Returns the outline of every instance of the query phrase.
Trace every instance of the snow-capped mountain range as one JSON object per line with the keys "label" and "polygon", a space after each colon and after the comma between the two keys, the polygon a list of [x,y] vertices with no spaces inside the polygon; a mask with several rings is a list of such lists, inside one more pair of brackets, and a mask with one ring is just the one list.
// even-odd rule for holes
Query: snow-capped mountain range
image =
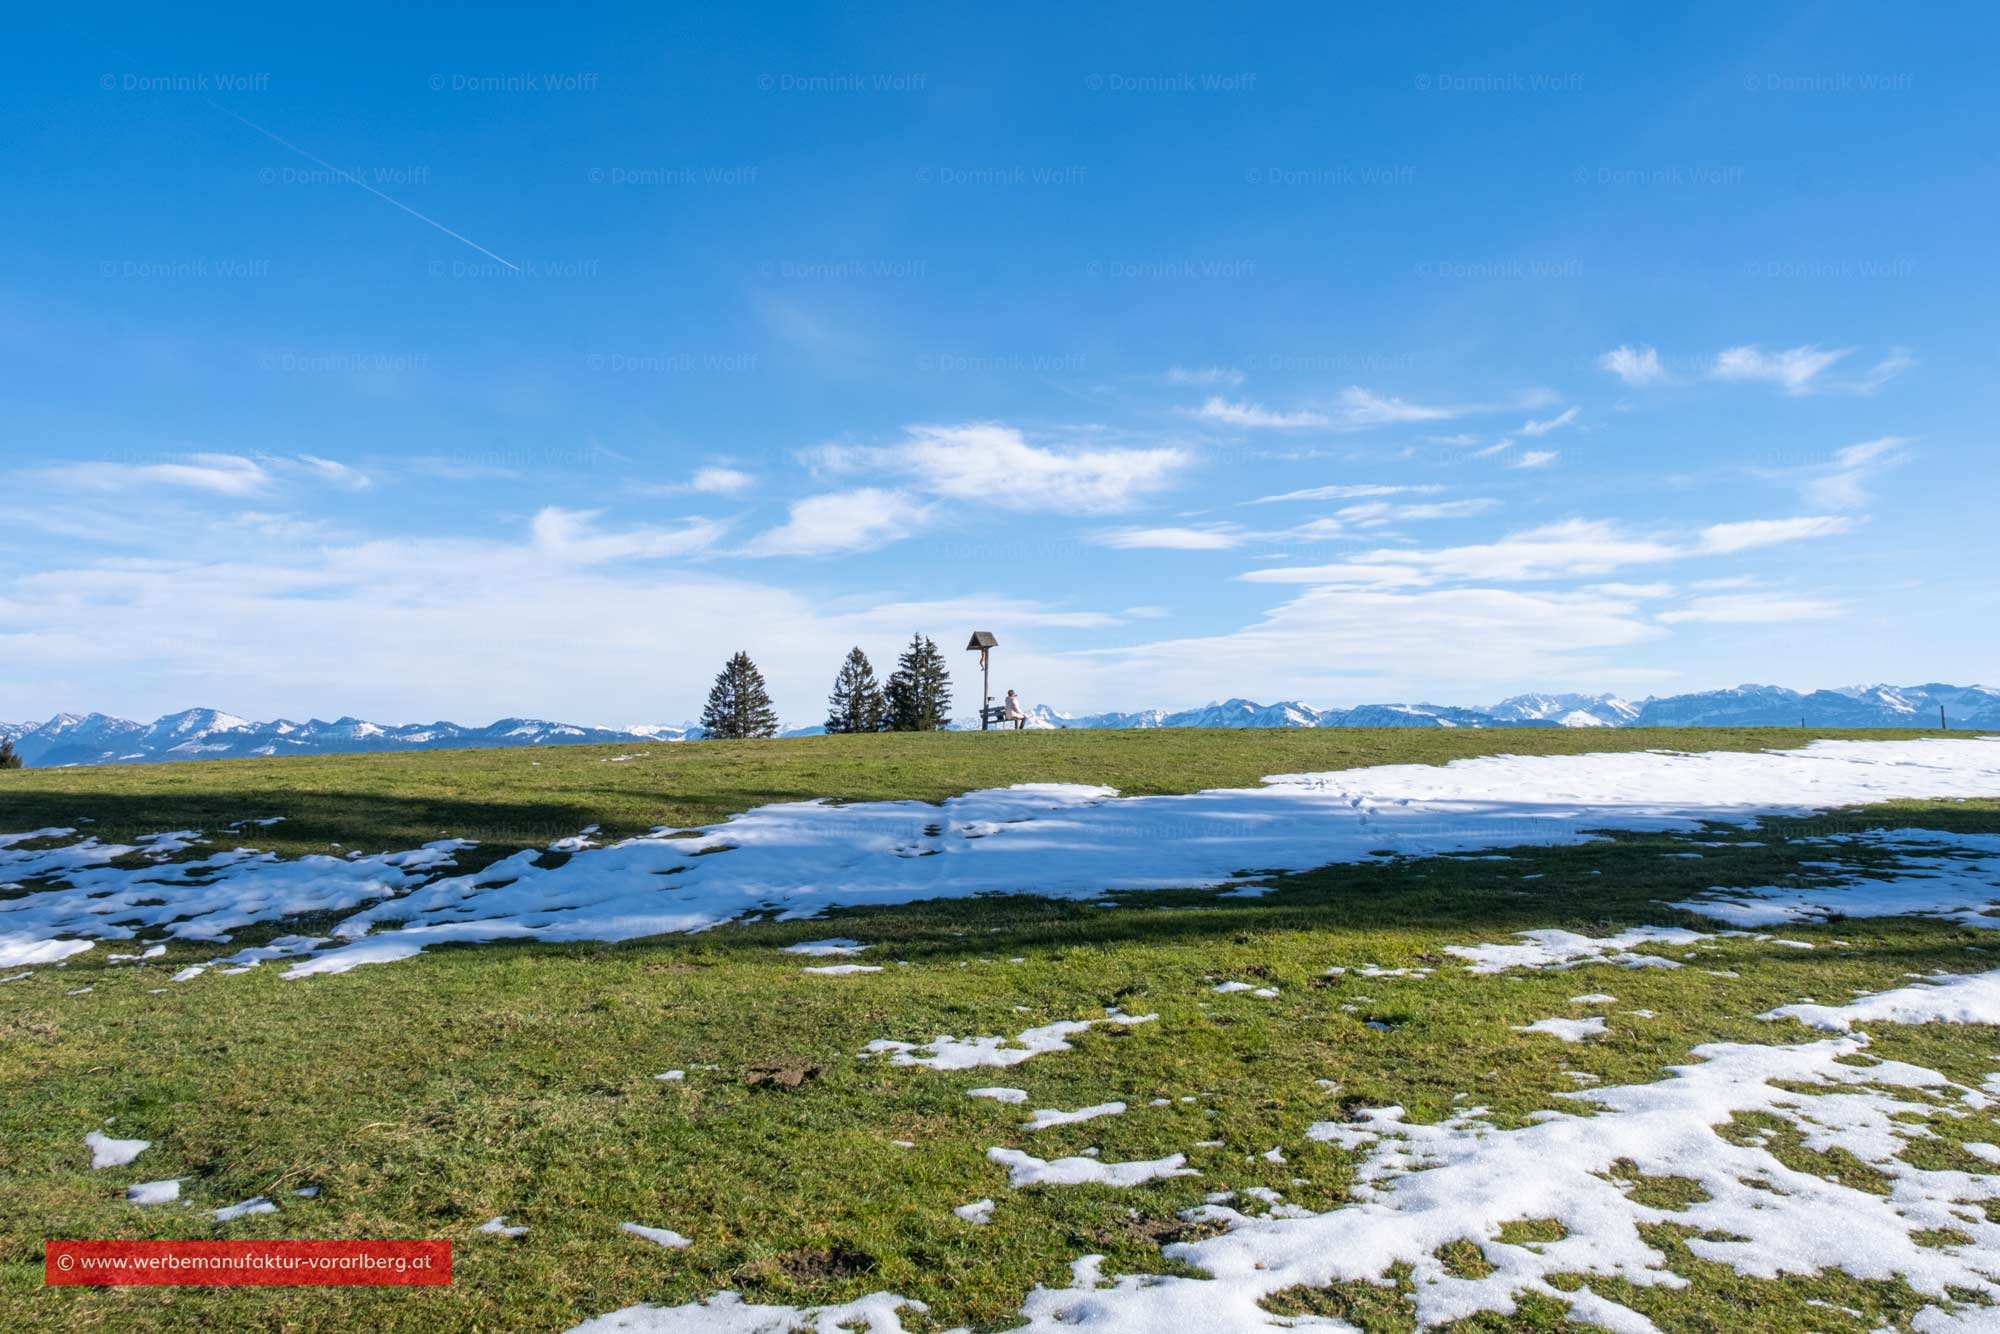
{"label": "snow-capped mountain range", "polygon": [[[1526,694],[1481,709],[1425,704],[1380,704],[1324,711],[1292,700],[1266,705],[1238,698],[1187,710],[1070,715],[1040,705],[1030,709],[1030,729],[1325,727],[1456,727],[1801,726],[1836,728],[1936,728],[1941,707],[1951,729],[2000,731],[2000,689],[1934,683],[1901,687],[1881,685],[1802,693],[1780,687],[1754,685],[1632,702],[1610,694]],[[211,709],[192,709],[143,723],[100,714],[60,714],[42,723],[0,724],[0,736],[12,738],[25,763],[33,767],[362,752],[689,740],[703,735],[697,725],[582,726],[510,717],[480,728],[448,723],[382,725],[355,719],[255,722]],[[786,736],[813,735],[824,729],[817,726],[788,729]],[[976,720],[959,720],[958,729],[977,728]]]}

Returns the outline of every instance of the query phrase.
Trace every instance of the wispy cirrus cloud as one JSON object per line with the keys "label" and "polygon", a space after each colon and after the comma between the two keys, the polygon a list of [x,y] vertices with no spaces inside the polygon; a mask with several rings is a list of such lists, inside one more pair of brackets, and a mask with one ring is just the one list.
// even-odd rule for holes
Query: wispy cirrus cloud
{"label": "wispy cirrus cloud", "polygon": [[1655,619],[1664,624],[1699,623],[1722,624],[1768,624],[1835,617],[1842,613],[1841,605],[1816,599],[1764,593],[1701,596],[1676,609],[1659,613]]}
{"label": "wispy cirrus cloud", "polygon": [[1197,408],[1183,410],[1184,414],[1200,421],[1216,424],[1256,429],[1290,429],[1331,426],[1333,421],[1323,413],[1307,410],[1285,412],[1272,410],[1258,403],[1212,396]]}
{"label": "wispy cirrus cloud", "polygon": [[755,536],[736,554],[748,557],[827,556],[876,549],[909,536],[923,527],[930,517],[929,506],[903,492],[878,488],[864,488],[803,498],[790,504],[787,522]]}
{"label": "wispy cirrus cloud", "polygon": [[1857,509],[1867,502],[1867,484],[1871,479],[1902,461],[1907,455],[1908,437],[1884,436],[1876,439],[1845,447],[1836,452],[1830,464],[1815,470],[1803,483],[1802,492],[1808,503],[1821,507],[1842,510]]}
{"label": "wispy cirrus cloud", "polygon": [[1095,445],[1035,444],[1021,430],[998,423],[977,422],[946,426],[918,425],[907,427],[905,440],[884,446],[829,445],[804,452],[809,464],[840,475],[860,471],[901,478],[910,489],[939,497],[1021,511],[1082,514],[1115,512],[1171,485],[1194,460],[1193,452],[1176,446],[1122,448]]}
{"label": "wispy cirrus cloud", "polygon": [[1836,379],[1826,374],[1854,354],[1854,348],[1824,348],[1812,343],[1768,352],[1756,343],[1726,347],[1704,364],[1685,368],[1679,377],[1668,370],[1655,347],[1622,345],[1599,356],[1597,365],[1631,388],[1680,384],[1692,380],[1770,385],[1795,398],[1827,391],[1871,395],[1916,362],[1907,350],[1895,347],[1857,378]]}
{"label": "wispy cirrus cloud", "polygon": [[1264,504],[1300,501],[1316,501],[1378,497],[1416,493],[1436,493],[1444,488],[1434,484],[1411,485],[1389,484],[1332,484],[1324,486],[1297,490],[1260,497],[1241,503],[1248,504]]}
{"label": "wispy cirrus cloud", "polygon": [[1224,386],[1233,387],[1242,385],[1246,378],[1245,373],[1239,369],[1217,366],[1191,368],[1175,366],[1169,369],[1164,376],[1167,383],[1180,386],[1201,387]]}
{"label": "wispy cirrus cloud", "polygon": [[1656,349],[1651,346],[1621,345],[1601,355],[1597,362],[1601,369],[1615,376],[1628,386],[1641,387],[1671,383],[1672,378],[1663,365]]}
{"label": "wispy cirrus cloud", "polygon": [[602,510],[579,511],[550,506],[537,511],[531,522],[532,549],[549,559],[574,564],[597,564],[622,561],[665,559],[705,552],[715,544],[727,525],[697,517],[672,526],[644,525],[613,529],[598,525]]}
{"label": "wispy cirrus cloud", "polygon": [[1348,386],[1329,403],[1313,404],[1287,411],[1270,408],[1261,403],[1212,396],[1196,408],[1178,410],[1184,415],[1210,424],[1251,429],[1279,429],[1319,428],[1347,432],[1446,420],[1471,413],[1497,410],[1492,408],[1425,405],[1358,386]]}
{"label": "wispy cirrus cloud", "polygon": [[1827,349],[1806,345],[1769,353],[1753,344],[1725,349],[1717,355],[1710,372],[1712,378],[1724,381],[1765,383],[1775,385],[1791,396],[1813,392],[1815,381],[1820,374],[1853,353],[1851,348]]}
{"label": "wispy cirrus cloud", "polygon": [[1717,524],[1704,528],[1700,534],[1701,549],[1708,552],[1725,554],[1804,539],[1841,534],[1852,530],[1853,522],[1844,516],[1804,516],[1792,518],[1747,521]]}
{"label": "wispy cirrus cloud", "polygon": [[1531,528],[1488,543],[1429,549],[1385,548],[1367,551],[1328,564],[1253,570],[1237,576],[1243,582],[1372,586],[1476,582],[1531,582],[1605,576],[1629,567],[1657,564],[1698,556],[1721,555],[1789,542],[1836,535],[1849,530],[1849,522],[1839,517],[1812,516],[1711,525],[1688,539],[1636,535],[1609,521],[1573,519]]}
{"label": "wispy cirrus cloud", "polygon": [[1555,417],[1541,420],[1530,419],[1517,428],[1515,434],[1530,438],[1538,438],[1574,423],[1580,415],[1579,407],[1571,406]]}
{"label": "wispy cirrus cloud", "polygon": [[158,488],[186,490],[230,497],[247,497],[287,480],[307,481],[357,491],[373,485],[367,474],[339,462],[308,454],[285,456],[198,452],[150,462],[92,461],[52,465],[32,471],[42,481],[81,490],[112,491]]}

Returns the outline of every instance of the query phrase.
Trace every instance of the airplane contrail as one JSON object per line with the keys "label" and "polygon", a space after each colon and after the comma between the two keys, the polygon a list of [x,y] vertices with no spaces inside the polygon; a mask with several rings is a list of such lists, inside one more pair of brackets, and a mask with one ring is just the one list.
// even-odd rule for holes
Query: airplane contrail
{"label": "airplane contrail", "polygon": [[324,160],[232,110],[208,99],[203,99],[208,105],[286,148],[345,179],[467,246],[495,260],[514,272],[521,272],[518,266],[466,237],[389,195],[369,185],[351,173]]}

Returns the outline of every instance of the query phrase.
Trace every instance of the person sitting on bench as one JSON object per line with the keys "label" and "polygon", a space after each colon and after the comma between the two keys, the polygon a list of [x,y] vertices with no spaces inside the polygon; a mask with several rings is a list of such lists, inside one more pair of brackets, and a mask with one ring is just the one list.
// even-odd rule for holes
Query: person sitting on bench
{"label": "person sitting on bench", "polygon": [[1015,731],[1024,728],[1027,716],[1020,703],[1014,690],[1008,689],[1002,711],[1002,720],[1014,723]]}

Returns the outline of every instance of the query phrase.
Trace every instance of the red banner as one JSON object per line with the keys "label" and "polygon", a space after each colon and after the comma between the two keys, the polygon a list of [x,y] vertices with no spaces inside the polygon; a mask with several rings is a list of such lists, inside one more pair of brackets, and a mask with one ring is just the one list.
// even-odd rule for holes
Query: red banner
{"label": "red banner", "polygon": [[450,1241],[218,1240],[153,1241],[51,1240],[45,1244],[45,1281],[47,1285],[255,1286],[445,1286],[451,1282],[452,1252]]}

